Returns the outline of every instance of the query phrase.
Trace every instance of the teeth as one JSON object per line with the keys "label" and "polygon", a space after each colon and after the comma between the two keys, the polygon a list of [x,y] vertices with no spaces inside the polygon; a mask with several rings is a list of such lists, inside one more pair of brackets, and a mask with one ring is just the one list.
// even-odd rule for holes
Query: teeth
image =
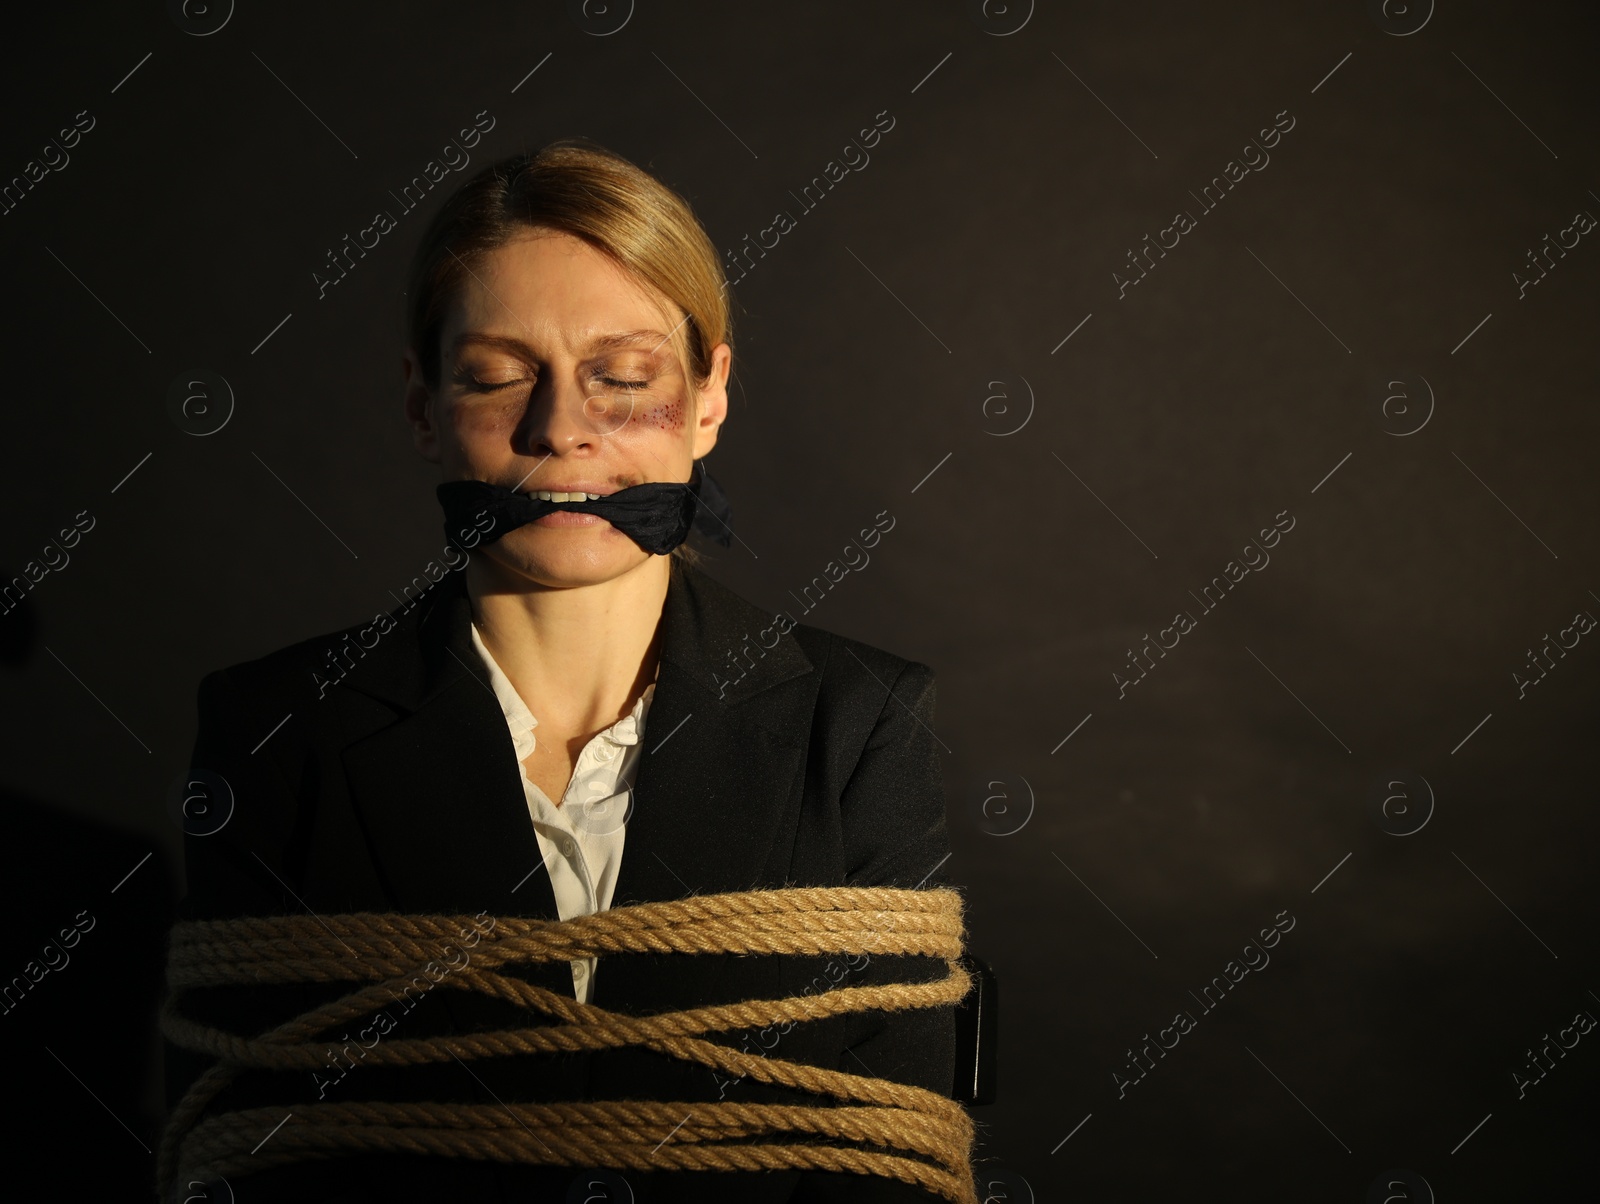
{"label": "teeth", "polygon": [[534,491],[534,496],[539,500],[562,502],[562,501],[595,500],[601,495],[596,493],[551,491],[547,490]]}

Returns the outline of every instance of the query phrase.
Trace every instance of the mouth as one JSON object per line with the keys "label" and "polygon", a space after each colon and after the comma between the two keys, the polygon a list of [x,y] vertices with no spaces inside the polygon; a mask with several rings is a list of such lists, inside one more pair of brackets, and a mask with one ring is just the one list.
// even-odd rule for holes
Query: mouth
{"label": "mouth", "polygon": [[541,489],[526,492],[528,496],[537,500],[559,502],[567,501],[594,500],[606,494],[600,492],[577,490],[558,490]]}
{"label": "mouth", "polygon": [[[577,482],[566,488],[529,490],[523,495],[531,499],[556,503],[595,500],[615,492],[615,488],[596,482]],[[571,527],[610,527],[609,521],[599,515],[583,511],[562,509],[547,512],[529,525],[544,528]]]}

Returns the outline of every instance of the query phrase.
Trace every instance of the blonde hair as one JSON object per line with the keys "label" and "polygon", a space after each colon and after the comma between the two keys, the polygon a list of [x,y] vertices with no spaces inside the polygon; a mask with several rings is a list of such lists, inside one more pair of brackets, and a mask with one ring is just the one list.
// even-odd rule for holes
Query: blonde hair
{"label": "blonde hair", "polygon": [[[711,376],[713,351],[720,343],[732,343],[727,284],[717,252],[687,201],[664,183],[623,157],[585,138],[566,138],[489,165],[467,180],[430,220],[412,260],[407,289],[406,339],[418,357],[425,385],[437,390],[441,368],[441,333],[448,308],[471,271],[486,254],[538,227],[567,233],[599,251],[686,315],[672,339],[686,378],[698,391]],[[672,552],[693,565],[702,557],[685,542]]]}

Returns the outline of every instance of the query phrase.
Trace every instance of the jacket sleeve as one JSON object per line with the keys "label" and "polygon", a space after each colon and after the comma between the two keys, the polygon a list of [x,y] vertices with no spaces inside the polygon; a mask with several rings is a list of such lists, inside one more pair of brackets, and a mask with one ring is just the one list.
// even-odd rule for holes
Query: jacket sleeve
{"label": "jacket sleeve", "polygon": [[[198,687],[198,732],[190,764],[190,796],[203,796],[205,811],[186,808],[184,845],[185,893],[177,911],[179,920],[221,919],[249,915],[286,915],[301,911],[290,886],[295,876],[287,862],[301,808],[297,790],[284,766],[296,762],[294,719],[273,731],[284,716],[252,692],[235,687],[227,669],[207,674]],[[187,993],[178,1005],[185,1014],[260,1032],[276,1021],[265,992],[230,988]],[[166,1104],[172,1108],[211,1059],[165,1043]]]}
{"label": "jacket sleeve", "polygon": [[190,764],[191,772],[212,774],[225,781],[232,810],[217,828],[217,820],[202,822],[185,835],[186,894],[180,914],[186,919],[225,918],[248,915],[283,915],[301,912],[291,884],[300,875],[292,861],[306,803],[301,772],[306,758],[297,747],[304,720],[297,724],[291,709],[273,706],[270,700],[247,688],[236,686],[227,669],[208,674],[199,686],[197,737]]}
{"label": "jacket sleeve", "polygon": [[[934,732],[935,683],[933,670],[921,663],[907,662],[893,683],[841,799],[847,884],[928,889],[949,883],[945,871],[950,850],[939,756],[942,749]],[[872,1013],[870,1035],[844,1050],[839,1070],[920,1086],[948,1098],[953,1092],[956,1050],[955,1006]],[[842,1172],[804,1172],[791,1200],[796,1204],[915,1204],[943,1199],[901,1180]],[[941,958],[871,955],[860,975],[850,975],[851,985],[937,980],[948,972]]]}

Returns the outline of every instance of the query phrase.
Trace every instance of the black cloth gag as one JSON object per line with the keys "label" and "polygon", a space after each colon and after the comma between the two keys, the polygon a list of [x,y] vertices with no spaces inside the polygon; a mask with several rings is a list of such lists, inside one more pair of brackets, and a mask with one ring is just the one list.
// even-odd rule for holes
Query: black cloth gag
{"label": "black cloth gag", "polygon": [[541,500],[507,486],[474,480],[445,481],[435,490],[446,515],[445,528],[448,541],[464,549],[493,542],[507,532],[556,510],[575,510],[597,514],[628,535],[648,554],[666,554],[684,541],[692,529],[725,546],[731,545],[731,508],[725,494],[700,461],[696,460],[690,482],[647,482],[592,499],[559,502]]}

